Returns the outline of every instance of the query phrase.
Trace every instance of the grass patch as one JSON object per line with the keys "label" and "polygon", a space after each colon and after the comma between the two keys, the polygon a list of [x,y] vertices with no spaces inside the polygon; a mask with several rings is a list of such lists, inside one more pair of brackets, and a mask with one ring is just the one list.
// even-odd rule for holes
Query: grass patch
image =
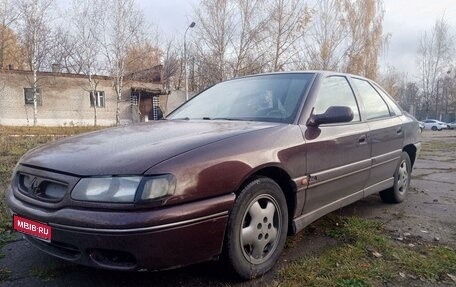
{"label": "grass patch", "polygon": [[450,141],[441,141],[434,140],[430,141],[426,141],[422,142],[421,152],[425,153],[442,152],[454,150],[456,149],[456,142]]}
{"label": "grass patch", "polygon": [[8,280],[11,278],[11,272],[8,268],[4,267],[2,268],[0,268],[0,282]]}
{"label": "grass patch", "polygon": [[443,246],[423,245],[417,249],[411,248],[404,244],[396,242],[387,236],[380,222],[353,217],[339,218],[328,216],[322,220],[321,228],[323,233],[340,241],[340,245],[330,248],[317,256],[303,258],[292,263],[279,272],[280,282],[285,286],[377,286],[387,282],[397,281],[402,279],[399,272],[409,278],[422,279],[431,283],[449,281],[447,274],[456,274],[456,250]]}
{"label": "grass patch", "polygon": [[20,127],[8,126],[0,126],[0,136],[7,135],[72,135],[98,130],[106,127],[81,126],[77,126],[73,127],[69,126],[65,127],[66,126],[54,127],[48,127],[36,126],[24,127],[18,126]]}

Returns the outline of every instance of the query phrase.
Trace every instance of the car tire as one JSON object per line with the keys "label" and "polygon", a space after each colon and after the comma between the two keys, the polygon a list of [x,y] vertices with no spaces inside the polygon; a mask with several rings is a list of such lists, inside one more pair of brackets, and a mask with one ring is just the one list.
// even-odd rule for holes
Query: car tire
{"label": "car tire", "polygon": [[410,184],[411,174],[411,161],[409,156],[407,152],[402,152],[399,164],[396,168],[394,175],[394,186],[386,190],[380,192],[380,196],[383,201],[389,203],[398,203],[402,202],[405,198]]}
{"label": "car tire", "polygon": [[262,275],[271,269],[278,259],[284,247],[287,235],[288,225],[288,212],[286,200],[282,190],[278,184],[270,178],[262,177],[257,177],[244,186],[239,194],[229,217],[225,240],[225,250],[227,259],[232,269],[240,278],[248,280]]}
{"label": "car tire", "polygon": [[432,126],[431,130],[433,131],[437,131],[437,127],[436,126]]}

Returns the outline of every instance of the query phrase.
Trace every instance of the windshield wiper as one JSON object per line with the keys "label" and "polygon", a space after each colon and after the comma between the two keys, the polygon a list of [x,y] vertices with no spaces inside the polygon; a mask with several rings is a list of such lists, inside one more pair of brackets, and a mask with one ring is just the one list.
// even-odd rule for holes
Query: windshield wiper
{"label": "windshield wiper", "polygon": [[222,118],[224,117],[217,118],[205,117],[200,118],[203,120],[234,120],[236,119],[228,118]]}
{"label": "windshield wiper", "polygon": [[172,120],[190,120],[190,118],[188,117],[185,117],[181,118],[172,118]]}
{"label": "windshield wiper", "polygon": [[[210,121],[213,120],[218,120],[235,121],[248,121],[248,119],[238,118],[218,117],[220,118],[203,117],[201,118],[192,118],[192,120],[206,120]],[[184,117],[182,118],[174,118],[171,120],[191,120],[189,117]]]}
{"label": "windshield wiper", "polygon": [[234,121],[250,121],[249,119],[243,118],[231,118],[225,117],[222,117],[218,118],[214,118],[211,120],[219,120]]}

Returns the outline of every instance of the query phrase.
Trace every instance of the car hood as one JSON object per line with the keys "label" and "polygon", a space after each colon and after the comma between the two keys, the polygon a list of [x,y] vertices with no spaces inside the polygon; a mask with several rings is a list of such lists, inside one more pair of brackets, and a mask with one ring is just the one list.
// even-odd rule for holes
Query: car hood
{"label": "car hood", "polygon": [[153,166],[165,160],[199,147],[234,136],[279,125],[275,123],[245,122],[235,121],[205,121],[168,120],[164,121],[153,122],[118,128],[112,128],[67,138],[36,148],[25,155],[21,160],[20,164],[32,167],[39,168],[81,176],[106,175],[132,175],[141,174]]}

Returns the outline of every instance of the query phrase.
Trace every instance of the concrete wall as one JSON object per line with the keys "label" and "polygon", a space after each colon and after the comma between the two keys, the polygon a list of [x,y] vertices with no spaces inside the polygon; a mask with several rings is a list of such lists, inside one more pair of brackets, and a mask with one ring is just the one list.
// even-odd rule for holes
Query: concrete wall
{"label": "concrete wall", "polygon": [[[82,75],[55,73],[39,73],[39,89],[41,87],[42,105],[37,107],[37,124],[44,126],[89,125],[94,125],[94,111],[90,104],[89,88],[87,78]],[[24,88],[31,88],[32,73],[27,71],[16,71],[0,71],[0,125],[33,125],[33,105],[25,105]],[[113,80],[108,77],[96,76],[98,82],[97,91],[105,91],[105,107],[97,108],[97,125],[114,125],[116,121],[116,94],[113,88]],[[134,109],[130,103],[130,90],[131,86],[153,89],[159,89],[162,85],[137,81],[133,82],[127,81],[124,86],[120,107],[121,111],[121,124],[128,124],[132,122]]]}

